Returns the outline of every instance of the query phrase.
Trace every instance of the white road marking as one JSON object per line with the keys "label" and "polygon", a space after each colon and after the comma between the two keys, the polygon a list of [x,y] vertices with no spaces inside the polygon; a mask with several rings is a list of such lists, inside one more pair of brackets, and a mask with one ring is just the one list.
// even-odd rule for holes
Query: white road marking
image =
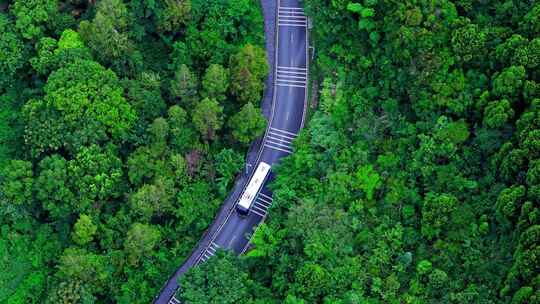
{"label": "white road marking", "polygon": [[272,203],[271,197],[268,201],[268,196],[261,193],[259,193],[252,207],[252,211],[256,214],[264,218],[267,214],[267,212]]}
{"label": "white road marking", "polygon": [[306,25],[302,25],[290,23],[280,23],[277,25],[282,26],[298,27],[306,27]]}
{"label": "white road marking", "polygon": [[288,144],[284,144],[279,141],[280,140],[273,139],[271,139],[267,141],[269,144],[280,147],[281,148],[288,150],[290,149],[290,145]]}
{"label": "white road marking", "polygon": [[276,86],[283,87],[290,87],[301,88],[305,89],[307,87],[304,85],[299,85],[287,84],[277,83]]}
{"label": "white road marking", "polygon": [[283,130],[276,128],[270,127],[266,135],[265,146],[274,149],[284,152],[289,153],[293,153],[292,145],[292,141],[295,139],[296,135],[293,135],[294,133]]}
{"label": "white road marking", "polygon": [[278,66],[276,76],[276,84],[283,86],[295,86],[306,87],[307,83],[307,69],[294,67],[290,67]]}
{"label": "white road marking", "polygon": [[303,10],[301,7],[293,7],[283,6],[279,6],[280,9],[296,10],[304,11]]}
{"label": "white road marking", "polygon": [[[278,1],[278,26],[305,27],[307,28],[307,18],[306,18],[302,8],[298,7],[293,7],[281,6],[279,0]],[[215,233],[211,243],[207,249],[207,250],[215,253],[216,247],[212,244],[218,245],[213,242],[216,238],[218,234],[234,212],[233,208]],[[262,202],[271,204],[272,197],[259,192],[260,201]],[[287,83],[276,83],[275,86],[306,88],[306,85],[299,85]],[[307,68],[283,67],[277,67],[275,68],[283,68],[287,70],[306,71],[306,77],[307,75]],[[174,294],[168,303],[171,304],[181,304]],[[234,234],[228,243],[228,247],[230,247],[237,237]],[[288,153],[292,152],[274,147],[269,147],[271,148]],[[242,254],[248,248],[249,244],[249,240],[243,249]],[[282,130],[278,130],[294,136],[297,134]],[[260,158],[261,153],[258,154],[257,162]],[[291,43],[294,39],[291,34]],[[295,75],[290,73],[285,73],[293,76]],[[275,48],[280,48],[277,44]],[[303,123],[304,117],[302,117],[302,125]],[[307,54],[307,47],[306,49],[306,56]],[[305,99],[308,98],[306,94]],[[259,214],[261,216],[262,216],[264,220],[264,216]],[[279,30],[277,35],[279,36]],[[304,107],[305,112],[306,107]]]}
{"label": "white road marking", "polygon": [[265,216],[265,214],[261,214],[261,213],[252,208],[251,211],[253,213],[260,216],[260,217],[264,218]]}
{"label": "white road marking", "polygon": [[278,26],[286,26],[307,27],[308,23],[307,18],[302,9],[303,8],[289,7],[281,7],[281,5],[278,9]]}
{"label": "white road marking", "polygon": [[284,149],[278,147],[273,145],[270,142],[269,144],[265,144],[264,146],[269,148],[283,152],[290,154],[293,152],[292,150]]}
{"label": "white road marking", "polygon": [[286,70],[294,70],[303,71],[307,72],[307,68],[303,67],[291,67],[281,66],[276,67],[279,69]]}
{"label": "white road marking", "polygon": [[215,255],[216,252],[219,247],[220,249],[220,246],[214,242],[212,240],[211,242],[204,252],[200,257],[198,261],[196,262],[205,262],[210,258]]}
{"label": "white road marking", "polygon": [[280,133],[281,133],[294,137],[292,138],[296,138],[297,134],[292,132],[276,128],[272,127],[270,127],[270,130]]}
{"label": "white road marking", "polygon": [[257,199],[257,203],[262,205],[267,208],[271,206],[272,202],[272,199],[269,200],[262,196],[260,195],[263,193],[259,193],[259,195]]}
{"label": "white road marking", "polygon": [[171,304],[179,304],[181,303],[180,300],[178,300],[173,294],[173,296],[171,299],[168,303]]}
{"label": "white road marking", "polygon": [[261,192],[258,194],[267,200],[272,201],[273,199],[272,197]]}

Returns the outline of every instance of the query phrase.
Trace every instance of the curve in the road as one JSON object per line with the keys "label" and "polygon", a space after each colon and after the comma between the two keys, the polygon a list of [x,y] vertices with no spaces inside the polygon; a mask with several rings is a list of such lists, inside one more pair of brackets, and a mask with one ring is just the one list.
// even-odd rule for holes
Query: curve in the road
{"label": "curve in the road", "polygon": [[[268,126],[255,162],[249,168],[256,168],[259,163],[263,162],[274,165],[293,152],[292,143],[303,126],[305,115],[307,99],[308,69],[308,21],[302,6],[302,0],[277,0],[275,53],[272,108]],[[181,302],[174,296],[178,288],[177,278],[190,267],[204,262],[214,255],[217,249],[221,248],[233,251],[238,254],[245,252],[249,245],[249,237],[257,226],[265,219],[268,210],[272,203],[272,192],[266,187],[274,177],[272,171],[269,177],[261,189],[247,217],[241,217],[234,208],[230,208],[227,215],[212,224],[219,228],[213,230],[211,235],[205,236],[210,239],[201,250],[195,251],[189,259],[191,263],[180,268],[167,283],[155,300],[154,304],[177,304]],[[237,184],[237,191],[246,187],[249,179],[245,179],[242,184]]]}

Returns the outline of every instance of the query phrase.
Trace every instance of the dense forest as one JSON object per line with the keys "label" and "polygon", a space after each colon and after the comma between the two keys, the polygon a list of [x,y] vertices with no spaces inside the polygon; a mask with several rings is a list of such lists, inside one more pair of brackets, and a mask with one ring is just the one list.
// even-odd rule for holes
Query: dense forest
{"label": "dense forest", "polygon": [[239,259],[225,253],[188,273],[181,281],[184,287],[179,295],[188,303],[284,303],[288,304],[419,303],[540,303],[540,3],[523,0],[392,1],[386,0],[305,0],[306,12],[312,18],[311,42],[316,50],[310,78],[320,86],[311,93],[318,108],[295,144],[295,153],[280,164],[274,184],[274,204],[265,225],[256,231],[252,250]]}
{"label": "dense forest", "polygon": [[[277,178],[272,184],[274,204],[265,223],[254,233],[252,250],[240,258],[224,251],[182,277],[179,297],[186,303],[285,304],[436,303],[540,303],[540,3],[524,0],[391,1],[387,0],[305,0],[306,11],[313,23],[309,38],[316,52],[310,75],[313,84],[310,119],[295,143],[295,152],[276,168]],[[187,256],[210,223],[242,165],[248,143],[263,133],[266,123],[258,108],[268,69],[263,48],[263,22],[258,0],[3,0],[0,5],[0,303],[150,303],[166,279]]]}
{"label": "dense forest", "polygon": [[264,47],[263,20],[259,2],[255,0],[98,0],[2,0],[0,7],[0,303],[150,303],[168,278],[189,254],[213,218],[232,185],[233,178],[242,167],[249,143],[264,132],[266,124],[259,105],[268,69]]}

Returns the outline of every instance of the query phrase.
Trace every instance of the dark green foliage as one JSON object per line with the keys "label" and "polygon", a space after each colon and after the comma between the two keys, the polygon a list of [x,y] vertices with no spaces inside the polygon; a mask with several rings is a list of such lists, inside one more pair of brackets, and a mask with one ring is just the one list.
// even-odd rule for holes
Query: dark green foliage
{"label": "dark green foliage", "polygon": [[255,107],[250,101],[243,106],[239,112],[232,116],[228,123],[229,126],[232,130],[232,134],[234,138],[238,141],[243,144],[248,144],[256,138],[262,135],[265,129],[267,124],[266,119],[262,114],[259,108]]}
{"label": "dark green foliage", "polygon": [[265,59],[265,53],[263,49],[259,47],[247,44],[238,51],[235,55],[231,57],[231,90],[241,103],[246,103],[250,102],[254,104],[258,104],[264,88],[264,82],[262,81],[266,76],[268,72],[268,65]]}
{"label": "dark green foliage", "polygon": [[24,113],[27,125],[25,137],[28,144],[32,147],[32,151],[35,155],[64,148],[73,153],[85,145],[94,144],[109,140],[119,142],[124,138],[136,119],[137,114],[126,101],[122,94],[117,77],[111,70],[107,70],[96,62],[88,60],[77,60],[51,73],[44,88],[45,98],[31,100],[25,106]]}
{"label": "dark green foliage", "polygon": [[8,85],[12,82],[18,69],[22,67],[24,63],[24,45],[20,38],[14,30],[13,25],[8,16],[3,13],[0,13],[0,31],[2,34],[0,38],[0,90],[4,89]]}
{"label": "dark green foliage", "polygon": [[240,265],[238,261],[229,253],[219,252],[216,259],[215,257],[200,267],[195,268],[189,271],[180,281],[180,285],[184,287],[179,294],[179,299],[186,303],[198,303],[220,304],[253,303],[254,296],[258,296],[254,293],[255,282],[249,279],[248,274]]}
{"label": "dark green foliage", "polygon": [[[320,82],[319,107],[295,142],[295,153],[275,168],[274,203],[267,222],[254,233],[252,250],[240,260],[222,252],[181,279],[182,290],[178,297],[189,303],[539,303],[540,185],[540,5],[532,1],[338,1],[304,0],[314,26],[309,36],[316,49],[310,79]],[[258,0],[59,1],[48,0],[12,1],[0,14],[0,258],[0,303],[149,303],[170,274],[184,260],[211,221],[241,167],[246,144],[263,133],[265,122],[257,107],[268,71],[263,44],[262,18]]]}
{"label": "dark green foliage", "polygon": [[196,104],[193,112],[192,121],[195,127],[199,132],[202,138],[209,140],[214,139],[216,132],[222,127],[223,123],[223,116],[222,118],[223,109],[215,99],[204,98],[204,99]]}
{"label": "dark green foliage", "polygon": [[[135,49],[134,43],[130,38],[129,30],[131,21],[127,7],[121,0],[103,0],[97,5],[95,18],[90,22],[85,20],[80,23],[80,32],[83,39],[92,50],[96,57],[102,61],[117,66],[124,67],[130,64],[129,59],[134,55]],[[133,64],[138,64],[134,61]]]}
{"label": "dark green foliage", "polygon": [[61,22],[61,18],[59,10],[59,2],[56,0],[16,0],[10,8],[10,10],[16,19],[15,27],[25,39],[38,39],[44,36],[47,31],[54,30],[55,26],[54,27],[55,22]]}
{"label": "dark green foliage", "polygon": [[[249,43],[260,50],[263,43],[263,22],[258,0],[215,1],[139,0],[68,1],[46,0],[0,1],[0,279],[0,303],[150,303],[166,280],[184,260],[213,219],[235,176],[243,166],[246,147],[235,142],[232,129],[222,126],[241,110],[243,104],[232,91],[229,74],[232,55]],[[242,135],[251,138],[260,134],[259,128],[251,128]],[[265,62],[265,52],[259,52],[253,60]],[[251,85],[262,89],[263,75]]]}
{"label": "dark green foliage", "polygon": [[46,225],[36,226],[36,230],[31,233],[31,224],[27,223],[29,226],[21,232],[4,224],[1,230],[0,245],[0,254],[2,258],[0,261],[0,266],[3,271],[0,274],[0,283],[2,287],[0,290],[0,301],[4,303],[17,303],[32,302],[35,298],[35,294],[43,294],[47,288],[47,279],[55,271],[48,266],[57,258],[61,245],[53,230],[50,226]]}
{"label": "dark green foliage", "polygon": [[[540,101],[538,51],[540,6],[533,1],[388,1],[384,0],[344,1],[304,0],[306,10],[314,25],[309,35],[316,50],[310,80],[320,82],[319,107],[295,142],[295,152],[276,168],[273,203],[266,223],[255,232],[252,249],[242,261],[249,266],[246,281],[253,279],[267,287],[273,301],[280,303],[538,303],[540,299],[540,183]],[[183,295],[198,292],[204,287],[207,295],[212,292],[201,278],[190,275]],[[232,86],[236,86],[235,71],[231,71]]]}

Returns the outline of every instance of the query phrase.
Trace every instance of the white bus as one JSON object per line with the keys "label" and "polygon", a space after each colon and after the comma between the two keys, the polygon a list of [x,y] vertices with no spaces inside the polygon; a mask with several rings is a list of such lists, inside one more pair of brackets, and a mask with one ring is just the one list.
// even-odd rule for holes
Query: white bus
{"label": "white bus", "polygon": [[240,214],[245,215],[248,213],[251,206],[254,200],[265,181],[270,171],[271,166],[265,162],[261,162],[258,166],[250,181],[247,186],[242,195],[237,205],[237,210]]}

